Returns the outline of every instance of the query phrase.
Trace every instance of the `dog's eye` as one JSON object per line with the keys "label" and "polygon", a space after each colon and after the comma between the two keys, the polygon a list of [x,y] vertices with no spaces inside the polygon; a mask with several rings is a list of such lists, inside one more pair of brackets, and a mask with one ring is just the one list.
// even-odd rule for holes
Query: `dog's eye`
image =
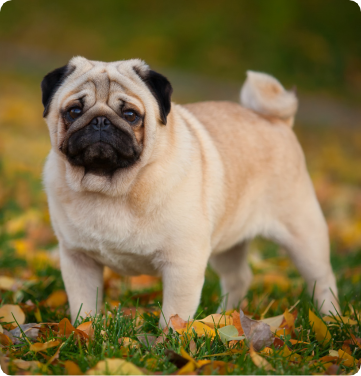
{"label": "dog's eye", "polygon": [[123,112],[123,116],[129,123],[133,123],[137,121],[138,120],[138,116],[134,111],[130,110],[126,110]]}
{"label": "dog's eye", "polygon": [[80,115],[81,117],[82,112],[81,108],[77,107],[72,107],[74,108],[71,108],[68,112],[69,117],[73,120],[77,119]]}

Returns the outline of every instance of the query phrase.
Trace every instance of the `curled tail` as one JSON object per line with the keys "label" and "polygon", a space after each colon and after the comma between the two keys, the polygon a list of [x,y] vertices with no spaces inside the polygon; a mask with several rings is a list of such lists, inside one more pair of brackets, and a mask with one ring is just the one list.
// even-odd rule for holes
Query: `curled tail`
{"label": "curled tail", "polygon": [[241,90],[240,97],[242,105],[260,114],[281,119],[290,126],[293,126],[294,119],[298,106],[298,100],[294,91],[287,91],[276,78],[270,75],[263,73],[251,71],[247,71],[247,78]]}

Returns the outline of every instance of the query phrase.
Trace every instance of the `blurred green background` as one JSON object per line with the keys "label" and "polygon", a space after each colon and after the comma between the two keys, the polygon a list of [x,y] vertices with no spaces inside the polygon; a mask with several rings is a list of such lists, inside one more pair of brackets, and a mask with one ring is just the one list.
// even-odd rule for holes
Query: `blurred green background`
{"label": "blurred green background", "polygon": [[[194,1],[136,0],[129,1],[115,0],[90,1],[84,0],[13,0],[4,4],[0,14],[0,220],[2,234],[6,233],[6,222],[35,211],[47,213],[46,199],[41,184],[41,170],[50,147],[47,129],[42,117],[40,82],[47,72],[65,64],[74,55],[83,55],[90,59],[108,61],[138,57],[143,59],[155,69],[168,76],[174,87],[173,100],[179,103],[212,99],[238,101],[239,91],[248,69],[268,72],[276,76],[287,87],[297,86],[300,100],[300,109],[296,121],[295,130],[304,149],[316,190],[329,224],[333,247],[338,252],[354,254],[361,249],[361,110],[359,106],[361,98],[361,13],[357,4],[348,0],[228,0],[222,1],[198,0]],[[32,247],[47,247],[56,241],[43,236],[34,237]]]}

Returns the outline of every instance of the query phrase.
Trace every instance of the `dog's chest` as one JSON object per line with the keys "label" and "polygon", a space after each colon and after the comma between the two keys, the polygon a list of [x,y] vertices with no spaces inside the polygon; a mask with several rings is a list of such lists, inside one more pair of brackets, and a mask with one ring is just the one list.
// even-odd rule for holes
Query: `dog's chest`
{"label": "dog's chest", "polygon": [[60,228],[67,243],[76,249],[81,249],[100,262],[123,274],[156,274],[157,260],[161,259],[161,251],[163,242],[158,222],[145,217],[135,215],[126,204],[115,200],[95,200],[90,198],[81,201],[76,200],[63,205],[66,221],[62,221]]}

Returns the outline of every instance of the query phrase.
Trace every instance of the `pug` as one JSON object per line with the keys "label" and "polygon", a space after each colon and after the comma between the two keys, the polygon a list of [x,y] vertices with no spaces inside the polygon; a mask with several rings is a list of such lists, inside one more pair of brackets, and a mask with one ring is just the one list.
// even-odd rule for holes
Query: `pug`
{"label": "pug", "polygon": [[295,93],[284,89],[278,80],[267,74],[249,71],[241,92],[241,104],[223,101],[213,101],[179,105],[171,102],[172,86],[166,77],[152,70],[143,60],[135,59],[106,63],[75,56],[67,65],[47,74],[41,84],[45,118],[50,132],[51,148],[44,169],[44,181],[53,228],[59,241],[61,270],[69,300],[72,321],[79,315],[93,314],[102,306],[103,270],[104,265],[123,275],[160,275],[163,280],[163,304],[160,325],[165,327],[171,315],[177,314],[186,321],[193,316],[199,303],[208,261],[220,276],[222,292],[227,298],[227,309],[235,307],[246,293],[252,279],[251,271],[247,261],[247,247],[252,238],[259,235],[274,241],[286,249],[308,286],[322,312],[339,310],[335,279],[330,262],[330,249],[327,226],[308,174],[303,153],[292,128],[298,104]]}

